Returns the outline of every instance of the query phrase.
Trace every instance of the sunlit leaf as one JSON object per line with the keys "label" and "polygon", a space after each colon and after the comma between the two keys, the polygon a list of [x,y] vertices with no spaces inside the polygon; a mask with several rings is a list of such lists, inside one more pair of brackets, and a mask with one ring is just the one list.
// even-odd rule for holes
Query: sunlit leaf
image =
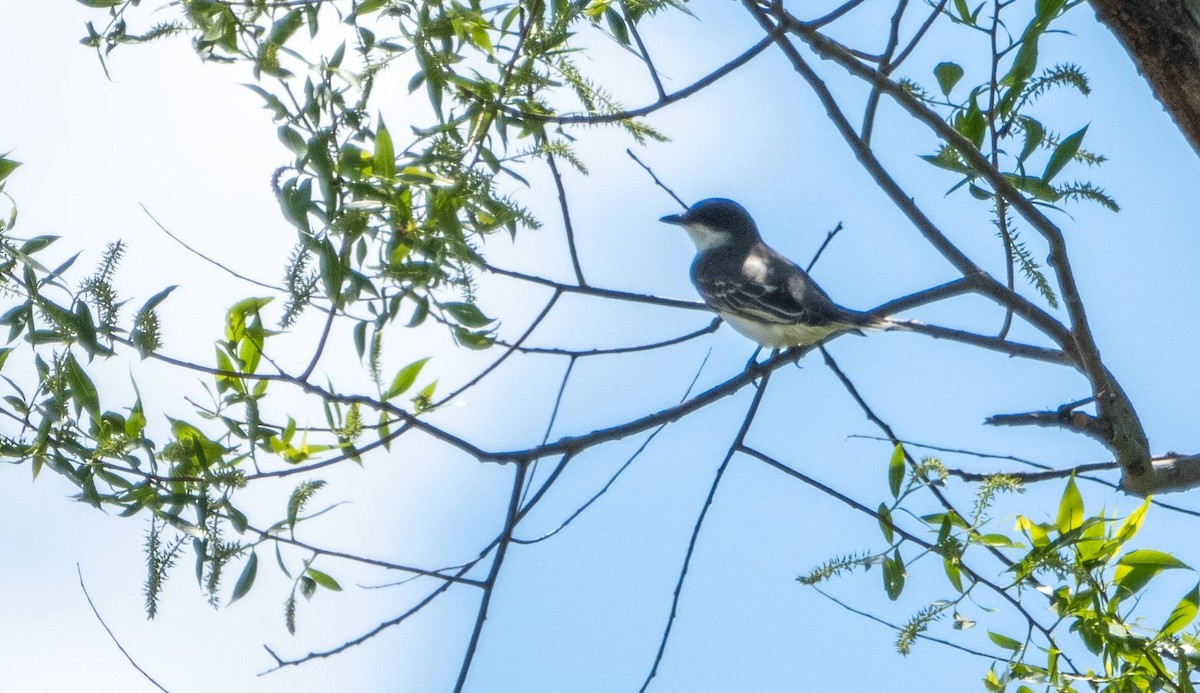
{"label": "sunlit leaf", "polygon": [[1074,158],[1080,147],[1088,127],[1086,126],[1080,130],[1064,139],[1055,149],[1050,158],[1044,173],[1042,179],[1048,183]]}
{"label": "sunlit leaf", "polygon": [[897,443],[890,458],[888,468],[888,479],[889,489],[894,499],[899,497],[899,496],[906,469],[905,464],[905,452],[903,446],[899,443]]}
{"label": "sunlit leaf", "polygon": [[1066,533],[1081,526],[1083,521],[1084,508],[1082,497],[1072,475],[1067,484],[1059,504],[1056,525],[1060,533]]}
{"label": "sunlit leaf", "polygon": [[387,400],[399,395],[411,388],[425,364],[430,360],[430,356],[411,363],[404,367],[397,373],[387,391],[384,393],[383,398]]}
{"label": "sunlit leaf", "polygon": [[375,135],[375,148],[373,166],[374,175],[386,181],[394,180],[396,176],[396,164],[394,146],[390,134],[382,119]]}
{"label": "sunlit leaf", "polygon": [[313,579],[320,586],[333,591],[342,591],[342,588],[336,580],[327,574],[309,566],[305,574]]}
{"label": "sunlit leaf", "polygon": [[74,401],[91,415],[93,419],[100,419],[98,391],[90,378],[73,356],[68,356],[64,365],[65,373]]}
{"label": "sunlit leaf", "polygon": [[1022,650],[1024,646],[1021,642],[1009,637],[992,631],[988,631],[987,636],[993,643],[1002,648],[1016,652]]}
{"label": "sunlit leaf", "polygon": [[1191,569],[1188,565],[1172,555],[1154,549],[1139,549],[1128,553],[1119,560],[1115,573],[1114,582],[1117,589],[1117,598],[1122,599],[1135,594],[1148,584],[1152,579],[1165,570],[1178,569]]}
{"label": "sunlit leaf", "polygon": [[1172,635],[1184,629],[1194,620],[1200,607],[1200,585],[1197,585],[1177,604],[1160,630],[1159,636]]}
{"label": "sunlit leaf", "polygon": [[1114,538],[1119,544],[1126,542],[1138,533],[1145,521],[1145,517],[1151,503],[1151,499],[1147,496],[1138,507],[1126,517],[1115,533]]}
{"label": "sunlit leaf", "polygon": [[886,594],[892,601],[897,600],[904,588],[906,574],[904,565],[898,549],[894,551],[892,557],[885,558],[882,566],[883,580]]}
{"label": "sunlit leaf", "polygon": [[890,510],[885,503],[880,503],[877,513],[879,525],[886,542],[890,545],[894,540],[894,532]]}
{"label": "sunlit leaf", "polygon": [[956,84],[960,81],[964,74],[963,68],[957,64],[952,62],[940,62],[933,70],[941,91],[944,95],[948,96]]}
{"label": "sunlit leaf", "polygon": [[15,169],[21,165],[21,163],[0,156],[0,181],[2,181],[8,177]]}

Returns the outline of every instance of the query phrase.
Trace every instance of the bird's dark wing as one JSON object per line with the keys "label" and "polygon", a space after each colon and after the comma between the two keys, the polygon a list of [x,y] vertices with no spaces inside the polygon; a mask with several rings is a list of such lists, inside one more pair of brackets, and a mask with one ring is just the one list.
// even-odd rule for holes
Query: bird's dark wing
{"label": "bird's dark wing", "polygon": [[730,313],[764,323],[822,326],[834,323],[856,325],[855,315],[837,306],[798,266],[764,245],[759,245],[740,257],[736,257],[710,252],[698,258],[692,274],[694,282],[706,303],[717,311]]}

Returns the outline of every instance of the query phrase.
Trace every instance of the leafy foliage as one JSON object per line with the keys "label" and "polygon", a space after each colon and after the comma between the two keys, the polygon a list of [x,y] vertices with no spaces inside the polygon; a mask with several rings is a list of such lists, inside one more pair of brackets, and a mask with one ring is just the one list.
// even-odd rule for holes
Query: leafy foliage
{"label": "leafy foliage", "polygon": [[[1019,37],[1008,36],[1001,13],[1012,13],[1014,3],[997,4],[991,29],[979,26],[980,5],[974,12],[966,12],[963,4],[950,14],[958,21],[993,39],[994,53],[991,74],[958,101],[948,101],[947,121],[991,162],[1015,188],[1037,204],[1053,207],[1064,201],[1090,201],[1117,212],[1118,204],[1093,183],[1055,184],[1054,180],[1070,162],[1100,165],[1106,158],[1081,147],[1087,126],[1065,138],[1053,133],[1031,114],[1037,100],[1055,89],[1071,89],[1086,97],[1092,91],[1082,67],[1072,63],[1061,63],[1038,71],[1040,41],[1052,31],[1051,27],[1074,4],[1056,0],[1037,2],[1025,29]],[[965,186],[973,197],[994,202],[1006,257],[1053,309],[1059,307],[1057,294],[1033,253],[1020,239],[1008,215],[1006,200],[987,185],[954,147],[942,144],[935,154],[921,157],[933,165],[961,176],[951,191]],[[966,72],[962,66],[946,60],[935,67],[934,74],[943,95],[949,99]],[[933,107],[940,105],[908,77],[907,91]],[[1049,152],[1043,172],[1037,175],[1028,168],[1035,152]],[[1019,153],[1006,143],[1019,135],[1023,138]]]}
{"label": "leafy foliage", "polygon": [[[4,412],[18,426],[0,439],[0,455],[60,474],[78,488],[78,501],[148,520],[146,613],[156,616],[163,585],[190,546],[199,587],[213,606],[236,602],[255,588],[261,545],[274,542],[278,567],[292,582],[283,611],[286,628],[295,634],[301,602],[344,589],[334,574],[313,565],[328,555],[297,542],[296,527],[330,509],[311,509],[325,483],[311,474],[388,443],[403,430],[428,430],[424,416],[442,406],[429,356],[394,366],[386,349],[429,321],[467,350],[495,345],[497,322],[482,306],[476,281],[488,238],[529,232],[540,224],[512,191],[528,184],[521,167],[538,160],[561,161],[586,174],[568,125],[620,127],[634,142],[665,141],[665,136],[627,113],[612,93],[585,71],[589,31],[627,47],[638,43],[638,21],[681,4],[656,0],[499,3],[385,0],[297,3],[187,1],[150,8],[135,0],[81,0],[108,13],[102,30],[89,23],[83,42],[104,58],[117,48],[186,35],[203,61],[242,66],[273,124],[285,155],[271,182],[282,216],[296,231],[289,258],[278,258],[283,277],[278,297],[247,297],[230,306],[210,364],[186,364],[160,354],[167,342],[158,312],[175,287],[157,292],[131,317],[115,287],[125,246],[113,242],[90,277],[74,280],[74,257],[53,264],[52,236],[16,237],[16,207],[0,224],[0,289],[10,302],[0,319],[10,330],[0,361],[23,360],[25,375],[5,379]],[[886,462],[886,500],[873,512],[884,541],[878,549],[836,556],[796,579],[805,586],[822,586],[878,565],[884,597],[897,603],[932,567],[945,598],[927,602],[896,627],[896,650],[905,656],[943,620],[960,632],[989,617],[980,594],[997,593],[1026,618],[1025,632],[988,630],[995,662],[984,682],[991,691],[1037,684],[1051,690],[1156,691],[1166,681],[1190,691],[1200,587],[1186,593],[1160,626],[1148,626],[1138,596],[1162,575],[1191,569],[1169,554],[1147,548],[1125,549],[1144,523],[1146,504],[1122,520],[1087,512],[1074,478],[1068,482],[1052,523],[1020,515],[1015,530],[998,529],[991,512],[1002,495],[1025,490],[1019,477],[998,475],[981,479],[968,517],[948,505],[923,516],[915,510],[915,493],[941,495],[953,473],[937,456],[916,460],[897,442]],[[1050,209],[1065,202],[1090,201],[1117,212],[1116,202],[1091,181],[1060,182],[1065,170],[1104,163],[1104,156],[1084,149],[1087,125],[1052,131],[1035,111],[1041,98],[1056,90],[1091,91],[1084,71],[1072,62],[1042,68],[1039,47],[1074,2],[994,3],[990,30],[984,4],[943,3],[949,21],[990,40],[991,74],[980,80],[949,59],[933,67],[936,92],[905,76],[901,90],[940,115],[1029,200]],[[123,352],[163,360],[203,375],[212,400],[177,419],[149,423],[140,393],[125,396],[96,383],[90,364]],[[923,159],[957,177],[954,186],[990,204],[1007,261],[1055,309],[1059,295],[1009,213],[1009,204],[964,157],[965,145],[943,145]],[[347,394],[314,376],[334,325],[346,324],[376,395]],[[247,484],[301,474],[271,525],[254,527],[239,504]],[[283,369],[281,340],[310,312],[325,326],[311,362],[299,373]],[[408,69],[402,81],[426,111],[401,127],[374,95],[386,75]],[[305,424],[269,405],[283,387],[315,397],[324,411],[324,426]],[[1057,620],[1043,628],[1024,602],[1044,599]],[[1020,36],[1009,36],[1000,13],[1029,14]],[[998,579],[970,567],[979,555],[1002,562]],[[0,189],[19,163],[0,156]],[[241,564],[232,588],[227,572]]]}

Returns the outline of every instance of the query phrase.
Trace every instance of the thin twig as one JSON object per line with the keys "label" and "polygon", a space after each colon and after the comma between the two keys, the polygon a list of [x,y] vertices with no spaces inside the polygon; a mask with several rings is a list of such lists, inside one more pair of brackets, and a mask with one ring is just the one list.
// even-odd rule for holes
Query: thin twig
{"label": "thin twig", "polygon": [[1089,472],[1119,470],[1119,465],[1114,461],[1109,462],[1091,463],[1077,465],[1069,468],[1035,472],[1014,471],[1008,472],[1002,471],[996,472],[980,473],[950,468],[946,469],[948,474],[968,482],[980,482],[999,475],[1014,478],[1025,484],[1084,475]]}
{"label": "thin twig", "polygon": [[528,121],[558,124],[575,124],[594,125],[618,122],[647,115],[685,99],[711,85],[749,62],[772,44],[773,37],[769,40],[761,40],[734,59],[686,87],[657,100],[645,106],[613,113],[582,113],[558,115],[552,115],[541,112],[527,112],[503,103],[479,100],[484,104],[496,107],[515,118]]}
{"label": "thin twig", "polygon": [[[642,345],[581,350],[550,347],[528,347],[520,346],[515,348],[523,353],[557,355],[578,358],[592,356],[620,354],[653,350],[686,342],[716,331],[723,322],[721,318],[716,317],[705,327],[674,338]],[[497,344],[509,346],[505,343],[497,340]]]}
{"label": "thin twig", "polygon": [[277,292],[286,293],[284,288],[260,281],[239,273],[231,268],[199,251],[177,236],[155,218],[144,204],[138,203],[144,212],[159,229],[177,243],[194,255],[220,269],[230,275],[247,282]]}
{"label": "thin twig", "polygon": [[[420,601],[399,615],[387,621],[380,623],[374,628],[360,636],[335,647],[322,651],[315,651],[294,659],[284,659],[279,656],[268,646],[264,645],[264,649],[271,655],[275,662],[275,666],[259,674],[260,676],[268,674],[288,666],[296,666],[317,659],[322,659],[332,657],[364,643],[392,627],[398,625],[422,610],[439,596],[444,593],[455,583],[451,581],[445,581]],[[472,563],[456,572],[456,577],[463,577],[476,563]]]}
{"label": "thin twig", "polygon": [[479,642],[499,573],[511,541],[512,533],[518,520],[520,498],[525,485],[524,481],[528,468],[528,463],[518,462],[516,466],[504,528],[485,584],[475,623],[459,673],[454,692],[459,693],[463,690]]}
{"label": "thin twig", "polygon": [[626,153],[631,158],[649,174],[656,185],[668,193],[680,206],[686,210],[688,206],[676,193],[661,181],[650,167],[639,159],[631,150],[627,148]]}
{"label": "thin twig", "polygon": [[810,20],[806,23],[813,28],[819,28],[828,24],[843,16],[861,4],[866,0],[849,0],[849,1],[823,16],[813,20]]}
{"label": "thin twig", "polygon": [[[539,536],[531,539],[513,539],[513,543],[526,544],[539,543],[556,535],[572,523],[597,500],[607,493],[617,480],[646,449],[650,443],[666,428],[665,424],[653,430],[628,459],[613,473],[603,487],[594,494],[554,529]],[[690,395],[698,380],[711,354],[711,349],[701,363],[680,401],[684,401]]]}
{"label": "thin twig", "polygon": [[[854,607],[814,585],[812,588],[824,597],[850,612],[885,626],[898,632],[905,629],[867,612]],[[939,638],[922,633],[915,633],[917,638],[932,642],[976,656],[994,661],[1005,661],[1005,659],[979,651]]]}
{"label": "thin twig", "polygon": [[[848,496],[781,462],[760,451],[743,445],[740,451],[810,486],[858,511],[874,518],[878,521],[882,520],[879,513]],[[974,580],[984,585],[1015,608],[1030,625],[1041,633],[1051,647],[1058,647],[1050,629],[1044,626],[1029,613],[1021,602],[1004,588],[975,571],[964,563],[960,563],[960,569]],[[920,537],[892,523],[892,529],[896,534],[913,543],[931,551],[937,550],[935,545]],[[1061,655],[1073,671],[1078,671],[1066,654]]]}
{"label": "thin twig", "polygon": [[839,221],[836,226],[832,230],[828,232],[826,237],[817,250],[806,268],[806,272],[811,273],[813,268],[826,248],[834,238],[843,228],[843,224]]}
{"label": "thin twig", "polygon": [[545,157],[554,181],[558,197],[570,259],[577,283],[581,287],[587,286],[581,266],[575,240],[575,235],[562,176],[557,166],[553,155],[548,153]]}
{"label": "thin twig", "polygon": [[88,604],[96,618],[100,623],[112,641],[133,667],[137,671],[148,681],[157,688],[165,693],[169,693],[169,691],[159,683],[140,666],[125,649],[104,620],[94,603],[89,594],[83,577],[80,565],[77,563],[76,567],[80,585]]}
{"label": "thin twig", "polygon": [[317,346],[312,357],[308,365],[305,369],[297,378],[301,380],[307,380],[315,370],[326,347],[328,339],[332,329],[337,312],[335,308],[331,307],[327,314],[326,320],[323,326]]}
{"label": "thin twig", "polygon": [[536,317],[515,341],[507,347],[503,354],[466,383],[437,402],[433,404],[434,409],[442,406],[476,385],[508,359],[512,354],[521,350],[521,346],[548,315],[562,294],[562,290],[556,289],[551,297]]}
{"label": "thin twig", "polygon": [[[928,242],[965,277],[977,282],[976,291],[1004,307],[1010,306],[1026,321],[1049,336],[1077,362],[1074,343],[1069,331],[1051,315],[993,279],[957,247],[925,214],[887,171],[871,149],[857,133],[829,89],[786,37],[781,37],[776,42],[794,68],[809,85],[825,108],[831,122],[853,150],[855,154],[879,187],[909,219]],[[765,32],[774,33],[779,29],[763,11],[751,0],[743,0],[743,4],[759,22]],[[798,33],[808,30],[801,24],[793,26],[798,21],[785,13],[783,20],[788,28]],[[859,67],[858,76],[863,70],[877,76],[876,71],[838,53],[839,63],[850,62]],[[822,46],[833,43],[817,32],[807,32],[821,38]],[[827,53],[839,47],[825,47]],[[880,76],[881,80],[891,84],[887,78]]]}
{"label": "thin twig", "polygon": [[[576,357],[570,357],[560,383],[542,440],[542,444],[548,442],[558,416],[566,389],[576,362]],[[526,484],[526,488],[522,491],[521,503],[524,504],[528,490],[532,487],[540,460],[533,460]]]}
{"label": "thin twig", "polygon": [[907,59],[933,24],[946,5],[949,0],[940,0],[933,8],[930,13],[904,49],[903,48],[891,62],[893,69],[897,67]]}
{"label": "thin twig", "polygon": [[[916,442],[909,440],[900,440],[905,447],[912,447],[989,459],[995,459],[1008,460],[1043,470],[1054,470],[1051,466],[1036,462],[1016,456],[995,454],[956,448],[951,448]],[[1163,502],[1157,499],[1152,499],[1151,504],[1167,510],[1194,517],[1200,517],[1200,511],[1190,509]],[[1116,490],[1120,490],[1120,484],[1102,478],[1089,475],[1079,475],[1078,478],[1084,480]],[[885,437],[855,434],[848,437],[887,442],[891,442]],[[1115,461],[1106,464],[1111,464],[1114,470],[1118,466]]]}
{"label": "thin twig", "polygon": [[[890,22],[888,39],[884,50],[880,55],[877,62],[881,73],[888,74],[893,70],[890,61],[898,46],[900,25],[907,7],[908,0],[899,0]],[[869,145],[873,132],[874,122],[878,107],[880,94],[878,88],[872,86],[864,111],[863,123],[860,132],[861,139]]]}
{"label": "thin twig", "polygon": [[446,575],[443,571],[424,569],[407,565],[403,565],[371,558],[323,548],[285,536],[271,533],[251,526],[247,527],[248,531],[258,534],[262,540],[266,540],[299,548],[316,554],[391,570],[410,573],[418,577],[424,577],[481,588],[485,586],[484,581],[453,575]]}
{"label": "thin twig", "polygon": [[666,100],[668,96],[646,46],[642,38],[635,22],[630,15],[627,4],[623,2],[620,5],[630,33],[636,43],[641,58],[646,65],[660,100]]}
{"label": "thin twig", "polygon": [[716,492],[733,456],[743,444],[753,422],[766,391],[771,372],[767,371],[763,373],[752,401],[736,436],[715,475],[707,496],[693,528],[674,590],[669,615],[663,631],[658,649],[649,672],[640,689],[640,693],[645,693],[656,674],[663,657],[677,613],[683,586],[703,523],[712,504]]}
{"label": "thin twig", "polygon": [[495,274],[531,283],[560,289],[564,292],[601,298],[607,298],[659,306],[711,312],[711,308],[701,302],[673,299],[617,290],[567,284],[543,277],[487,265],[486,269]]}

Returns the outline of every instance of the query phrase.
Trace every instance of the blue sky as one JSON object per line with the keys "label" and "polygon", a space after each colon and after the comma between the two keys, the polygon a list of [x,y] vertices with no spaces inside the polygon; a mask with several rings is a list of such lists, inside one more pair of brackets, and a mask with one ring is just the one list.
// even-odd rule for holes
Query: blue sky
{"label": "blue sky", "polygon": [[[268,188],[270,173],[289,158],[239,70],[199,64],[184,40],[116,51],[106,81],[93,53],[77,44],[89,12],[74,3],[26,3],[5,9],[0,31],[6,107],[0,109],[0,150],[25,163],[6,187],[20,205],[19,235],[62,234],[63,253],[85,250],[90,262],[107,242],[121,237],[131,246],[118,283],[135,304],[167,284],[181,284],[169,303],[167,353],[204,361],[230,303],[259,292],[196,260],[154,227],[140,203],[176,234],[239,271],[271,281],[280,275],[293,238]],[[265,551],[255,592],[229,609],[212,611],[194,586],[188,558],[169,584],[160,618],[147,623],[142,608],[144,522],[108,516],[66,498],[71,489],[48,472],[31,485],[25,465],[1,466],[0,668],[14,690],[66,691],[150,690],[105,636],[78,587],[77,563],[105,620],[140,664],[172,691],[445,690],[455,675],[478,595],[457,589],[419,617],[339,657],[258,677],[271,664],[262,643],[290,656],[336,645],[401,612],[428,584],[320,595],[300,611],[298,637],[286,636],[281,611],[288,584]],[[740,455],[733,462],[708,517],[685,587],[675,631],[652,691],[810,690],[837,679],[845,690],[965,691],[976,685],[986,663],[927,642],[906,659],[893,652],[894,634],[795,584],[794,576],[834,555],[879,545],[875,521]],[[1110,156],[1102,168],[1067,172],[1095,180],[1122,203],[1119,215],[1081,205],[1060,216],[1102,353],[1136,405],[1156,452],[1200,450],[1191,402],[1200,380],[1194,281],[1199,164],[1112,36],[1082,7],[1066,22],[1074,35],[1047,38],[1044,59],[1083,62],[1095,92],[1048,98],[1039,111],[1065,133],[1090,124],[1087,146]],[[500,580],[469,691],[635,690],[650,665],[694,518],[752,393],[748,389],[666,429],[602,499],[553,540],[513,548]],[[840,304],[863,309],[954,276],[861,170],[808,91],[779,55],[769,51],[745,70],[649,120],[673,139],[638,152],[686,200],[722,195],[744,203],[775,248],[799,260],[810,256],[833,225],[845,225],[813,275]],[[989,414],[1051,407],[1086,395],[1085,383],[1071,373],[902,333],[839,339],[829,348],[874,407],[906,439],[1025,456],[1059,467],[1106,458],[1100,447],[1058,431],[994,430],[979,425]],[[305,531],[308,540],[425,566],[460,562],[496,528],[512,468],[483,465],[416,438],[367,464],[330,471],[324,502],[350,501]],[[592,174],[566,174],[585,275],[596,285],[694,299],[686,274],[693,250],[684,235],[655,221],[677,207],[625,155],[626,137],[589,129],[578,144]],[[886,497],[888,446],[846,436],[876,433],[817,356],[775,375],[750,443],[872,506]],[[738,372],[753,349],[724,327],[717,334],[659,353],[578,362],[552,435],[585,433],[673,403],[699,371],[700,388]],[[499,449],[539,442],[565,359],[516,356],[462,405],[437,413],[437,421]],[[916,159],[936,143],[886,102],[875,139],[883,159],[934,219],[999,273],[1001,256],[985,208],[962,194],[942,196],[954,179]],[[655,18],[642,30],[672,88],[684,85],[758,40],[757,28],[733,6],[697,8],[702,20]],[[579,346],[634,344],[706,325],[706,314],[566,299],[569,310],[554,313],[533,342]],[[534,170],[522,197],[548,225],[541,231],[489,240],[485,250],[495,264],[569,278],[555,198],[544,173]],[[529,519],[525,536],[552,529],[601,486],[642,441],[639,437],[594,450],[573,461],[563,481]],[[831,592],[896,623],[947,591],[939,570],[917,568],[898,604],[885,601],[876,570],[831,583]],[[168,414],[188,411],[179,395],[202,393],[197,380],[154,364],[121,362],[100,367],[112,392],[124,392],[131,371],[149,402]],[[449,387],[488,357],[452,353],[444,336],[426,330],[395,346],[394,365],[433,353],[429,371]],[[547,294],[497,278],[482,279],[481,304],[504,321],[503,334],[517,334]],[[951,29],[913,56],[904,73],[932,86],[931,65],[948,58],[978,70],[979,53]],[[1186,516],[1154,512],[1142,541],[1199,566]],[[911,314],[922,320],[996,330],[1001,316],[980,299],[961,299]],[[1006,527],[1016,512],[1053,518],[1060,482],[1005,503],[995,514]],[[278,519],[289,484],[255,491],[252,519]],[[1137,503],[1104,487],[1084,486],[1088,506],[1128,513]],[[984,621],[981,599],[980,628],[960,635],[941,622],[933,633],[986,649],[985,626],[1004,631],[1010,620]],[[1154,587],[1164,615],[1196,578],[1181,573]],[[347,332],[329,362],[336,377],[359,378]],[[815,61],[835,92],[858,104],[862,92],[831,65]],[[630,75],[630,58],[607,50],[591,64],[596,74]],[[378,574],[331,562],[327,568],[345,584],[384,582]],[[645,83],[618,89],[628,106],[653,98]],[[946,463],[978,471],[1009,468],[948,455]],[[1168,500],[1194,508],[1190,493]]]}

